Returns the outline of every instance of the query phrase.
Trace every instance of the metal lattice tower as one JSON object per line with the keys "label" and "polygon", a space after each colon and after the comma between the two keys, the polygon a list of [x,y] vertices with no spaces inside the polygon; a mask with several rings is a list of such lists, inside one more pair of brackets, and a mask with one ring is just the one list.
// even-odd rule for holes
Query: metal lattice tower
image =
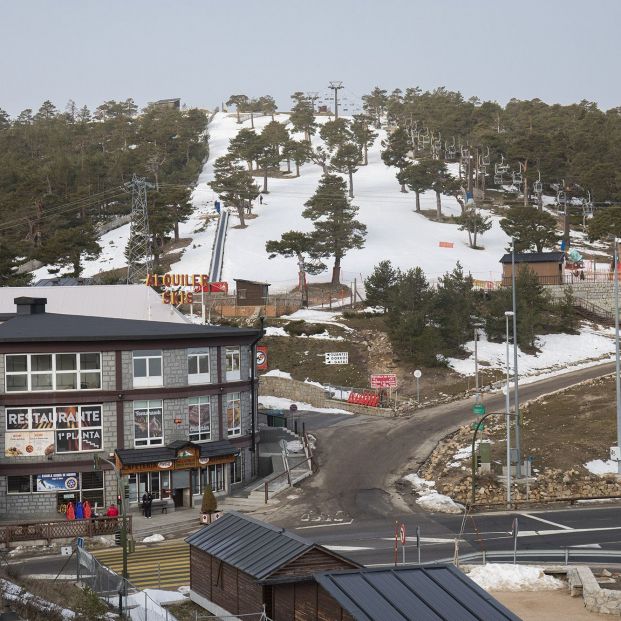
{"label": "metal lattice tower", "polygon": [[151,185],[143,178],[139,178],[134,174],[131,181],[125,184],[126,190],[132,192],[132,205],[129,241],[126,250],[126,255],[128,262],[127,284],[144,282],[152,266],[151,242],[148,218],[147,195],[147,187]]}

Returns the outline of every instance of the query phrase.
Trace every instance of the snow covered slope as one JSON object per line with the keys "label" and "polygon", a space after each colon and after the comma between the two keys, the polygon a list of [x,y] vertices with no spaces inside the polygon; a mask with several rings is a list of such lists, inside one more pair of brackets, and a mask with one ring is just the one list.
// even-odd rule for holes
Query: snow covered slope
{"label": "snow covered slope", "polygon": [[[360,208],[358,218],[369,228],[365,248],[347,253],[343,262],[343,281],[368,276],[379,261],[387,258],[403,269],[421,265],[430,279],[439,276],[453,268],[458,260],[476,278],[484,280],[497,279],[501,271],[498,262],[507,244],[507,238],[498,225],[498,218],[494,218],[494,226],[481,240],[486,250],[472,250],[467,245],[467,234],[452,224],[435,223],[414,212],[415,198],[413,193],[401,193],[395,177],[396,169],[386,167],[380,158],[381,144],[386,132],[382,131],[369,151],[369,165],[360,167],[354,175],[354,204]],[[269,260],[265,251],[265,241],[277,238],[287,230],[311,231],[312,224],[301,216],[305,202],[314,192],[322,173],[320,166],[310,163],[303,166],[300,178],[268,179],[269,194],[265,196],[263,206],[257,203],[253,211],[258,217],[247,221],[247,229],[234,228],[239,221],[234,213],[228,234],[224,261],[223,280],[231,281],[235,278],[270,281],[275,291],[297,283],[296,261],[279,257]],[[226,152],[229,141],[241,127],[248,127],[248,122],[238,125],[234,116],[218,113],[210,125],[210,157],[200,177],[194,196],[194,204],[199,208],[209,208],[215,196],[207,184],[212,178],[213,162]],[[193,237],[202,245],[187,250],[179,262],[173,265],[173,271],[193,273],[203,270],[209,263],[213,230]],[[443,197],[443,211],[447,214],[460,214],[459,204],[451,197]],[[435,193],[429,192],[421,196],[422,209],[435,209]],[[257,132],[271,120],[270,116],[254,120]],[[316,281],[329,280],[329,271],[311,278]],[[454,248],[439,248],[439,241],[454,242]],[[275,118],[280,122],[287,122],[287,115],[281,114]],[[315,135],[312,142],[318,146],[322,140]],[[189,223],[183,228],[192,229],[193,224]],[[318,121],[323,122],[326,117],[319,117]]]}

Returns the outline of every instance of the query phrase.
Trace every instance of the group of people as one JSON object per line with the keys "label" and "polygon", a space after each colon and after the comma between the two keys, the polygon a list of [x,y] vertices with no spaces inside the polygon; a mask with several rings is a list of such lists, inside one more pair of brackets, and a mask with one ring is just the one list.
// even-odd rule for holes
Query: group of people
{"label": "group of people", "polygon": [[79,501],[75,504],[71,501],[67,504],[65,513],[67,520],[71,520],[90,519],[93,515],[93,511],[88,500]]}

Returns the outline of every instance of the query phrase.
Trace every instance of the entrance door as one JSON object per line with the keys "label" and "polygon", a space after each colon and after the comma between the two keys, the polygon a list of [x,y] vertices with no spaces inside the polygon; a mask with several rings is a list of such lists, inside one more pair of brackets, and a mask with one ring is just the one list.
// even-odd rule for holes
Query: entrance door
{"label": "entrance door", "polygon": [[175,488],[172,493],[172,497],[174,504],[175,508],[182,507],[183,507],[183,495],[184,489],[182,488]]}

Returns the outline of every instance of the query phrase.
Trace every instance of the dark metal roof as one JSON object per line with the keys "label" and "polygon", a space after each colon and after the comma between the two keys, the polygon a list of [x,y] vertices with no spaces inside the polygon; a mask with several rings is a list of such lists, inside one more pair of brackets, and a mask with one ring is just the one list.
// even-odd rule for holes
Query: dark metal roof
{"label": "dark metal roof", "polygon": [[124,466],[148,463],[154,463],[162,461],[175,461],[177,458],[177,451],[186,446],[195,446],[200,447],[200,457],[219,457],[231,455],[236,455],[239,451],[227,439],[199,444],[185,441],[175,441],[168,445],[164,446],[141,449],[142,448],[126,449],[115,449],[123,467]]}
{"label": "dark metal roof", "polygon": [[[551,262],[562,263],[565,256],[563,252],[535,252],[531,253],[515,253],[515,263],[530,263]],[[511,263],[511,253],[503,255],[500,261],[502,264]]]}
{"label": "dark metal roof", "polygon": [[284,529],[254,519],[236,512],[226,512],[221,518],[188,537],[185,542],[217,558],[260,580],[265,578],[307,551],[319,546]]}
{"label": "dark metal roof", "polygon": [[49,313],[28,315],[18,315],[0,324],[0,342],[60,341],[152,340],[230,337],[259,337],[260,330],[219,326],[211,326],[169,322],[163,322]]}
{"label": "dark metal roof", "polygon": [[233,280],[237,283],[244,283],[260,285],[271,286],[271,283],[264,282],[260,281],[255,281],[244,279],[237,279],[237,278]]}
{"label": "dark metal roof", "polygon": [[519,617],[506,608],[453,565],[388,569],[364,569],[316,574],[315,579],[334,599],[358,621],[520,621]]}

